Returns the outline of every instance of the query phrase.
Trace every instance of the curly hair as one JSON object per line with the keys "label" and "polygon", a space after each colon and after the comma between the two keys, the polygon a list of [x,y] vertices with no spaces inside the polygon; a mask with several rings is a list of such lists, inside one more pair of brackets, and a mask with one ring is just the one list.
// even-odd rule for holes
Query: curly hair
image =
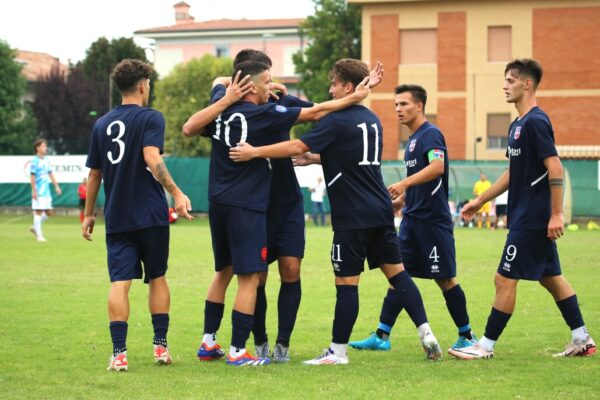
{"label": "curly hair", "polygon": [[121,93],[127,93],[132,91],[140,80],[144,79],[148,79],[153,75],[154,71],[152,66],[138,59],[122,59],[114,68],[111,75],[111,78],[115,83]]}

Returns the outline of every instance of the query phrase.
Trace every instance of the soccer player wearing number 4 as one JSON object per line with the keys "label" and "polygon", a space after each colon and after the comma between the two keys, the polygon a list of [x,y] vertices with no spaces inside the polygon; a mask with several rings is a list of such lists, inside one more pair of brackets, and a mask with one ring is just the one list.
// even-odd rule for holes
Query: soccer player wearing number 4
{"label": "soccer player wearing number 4", "polygon": [[563,188],[563,169],[555,147],[553,131],[549,118],[537,105],[535,93],[542,77],[542,67],[536,60],[522,59],[509,62],[505,69],[505,79],[503,87],[507,102],[514,103],[519,115],[509,128],[507,155],[509,159],[509,169],[485,192],[465,205],[462,210],[462,217],[470,220],[482,205],[508,190],[508,222],[509,232],[495,278],[496,296],[486,327],[484,336],[474,345],[460,349],[451,349],[450,353],[458,358],[467,360],[493,357],[495,344],[511,317],[515,307],[517,285],[520,279],[538,281],[553,297],[565,321],[572,331],[572,340],[563,351],[554,356],[586,356],[596,353],[596,346],[585,326],[575,292],[562,275],[555,241],[562,236],[564,227],[562,210]]}
{"label": "soccer player wearing number 4", "polygon": [[[419,290],[403,267],[394,227],[392,203],[383,182],[380,168],[382,144],[382,126],[376,115],[362,105],[355,105],[344,110],[330,114],[319,122],[315,128],[300,139],[261,147],[252,147],[247,142],[231,148],[230,155],[234,161],[247,161],[256,158],[284,158],[310,151],[319,153],[324,172],[331,206],[334,235],[331,256],[337,294],[331,344],[324,353],[304,363],[311,365],[348,364],[347,345],[359,310],[358,283],[367,258],[370,269],[380,268],[394,288],[400,293],[400,306],[405,308],[420,332],[423,346],[432,360],[442,355],[438,344],[429,326]],[[329,93],[335,100],[352,96],[360,81],[369,75],[368,67],[359,60],[343,59],[337,61],[330,74],[331,84]]]}
{"label": "soccer player wearing number 4", "polygon": [[90,168],[87,186],[87,200],[85,206],[85,216],[82,226],[82,235],[87,240],[91,240],[95,222],[94,209],[101,181],[103,180],[106,201],[104,211],[106,227],[106,244],[108,255],[108,268],[111,282],[108,303],[113,352],[109,362],[108,370],[124,371],[128,369],[126,340],[128,327],[129,307],[128,293],[133,279],[140,279],[145,271],[144,283],[149,283],[149,305],[154,331],[154,361],[158,364],[171,364],[171,358],[167,344],[167,334],[169,323],[170,294],[166,279],[169,244],[168,206],[163,188],[169,191],[173,197],[177,213],[189,220],[193,219],[187,212],[192,209],[189,199],[176,185],[169,173],[160,155],[163,149],[165,124],[163,114],[147,107],[150,89],[150,78],[153,68],[139,60],[125,59],[115,66],[111,76],[122,96],[122,104],[116,107],[98,120],[94,126],[86,166]]}
{"label": "soccer player wearing number 4", "polygon": [[[414,278],[433,279],[441,289],[449,312],[458,330],[458,339],[451,348],[467,347],[474,343],[468,316],[465,295],[456,278],[456,261],[452,219],[448,203],[448,180],[449,162],[445,140],[442,133],[437,127],[426,120],[425,113],[427,94],[423,87],[416,85],[401,85],[395,88],[395,99],[396,111],[400,122],[408,127],[411,131],[404,157],[407,171],[407,178],[388,187],[393,199],[405,196],[402,222],[398,236],[404,265],[408,273]],[[389,288],[381,309],[380,322],[376,332],[364,340],[351,342],[350,346],[357,349],[378,350],[390,350],[389,335],[401,309],[395,304],[400,301],[398,293],[393,288]]]}

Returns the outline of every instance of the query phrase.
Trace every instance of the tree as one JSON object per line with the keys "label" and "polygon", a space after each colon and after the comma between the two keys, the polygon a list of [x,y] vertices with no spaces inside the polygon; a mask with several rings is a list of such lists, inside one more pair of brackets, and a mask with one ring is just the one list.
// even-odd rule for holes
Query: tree
{"label": "tree", "polygon": [[185,139],[182,134],[182,127],[189,117],[199,110],[209,105],[209,98],[213,78],[220,76],[230,76],[232,72],[232,60],[228,58],[218,58],[210,55],[206,55],[199,59],[194,59],[185,64],[180,64],[175,67],[172,73],[157,83],[154,106],[164,114],[166,122],[165,143],[165,152],[180,156],[207,156],[210,152],[210,140],[203,138],[198,138]]}
{"label": "tree", "polygon": [[27,87],[26,79],[21,74],[22,67],[15,60],[15,51],[11,49],[7,43],[0,39],[0,154],[10,155],[17,154],[32,154],[32,145],[37,129],[29,106],[23,102],[23,97],[26,93]]}
{"label": "tree", "polygon": [[359,7],[344,0],[314,0],[315,8],[315,14],[309,17],[302,23],[301,28],[304,36],[310,38],[304,53],[296,53],[293,58],[297,71],[301,76],[299,86],[311,101],[321,102],[329,99],[328,90],[330,83],[327,75],[335,62],[341,58],[361,58],[361,12]]}

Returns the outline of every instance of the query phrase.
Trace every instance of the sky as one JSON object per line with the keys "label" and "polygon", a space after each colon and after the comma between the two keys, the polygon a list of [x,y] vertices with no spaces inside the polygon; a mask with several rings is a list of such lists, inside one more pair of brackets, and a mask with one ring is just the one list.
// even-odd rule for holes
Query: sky
{"label": "sky", "polygon": [[[0,39],[8,43],[10,47],[22,50],[41,52],[57,57],[66,64],[69,60],[74,63],[85,58],[85,51],[97,39],[102,36],[109,38],[132,37],[134,31],[144,29],[175,24],[173,5],[180,0],[26,0],[0,0]],[[226,18],[239,19],[302,18],[312,14],[314,7],[312,0],[185,0],[191,6],[190,13],[198,21]],[[149,47],[151,40],[140,38],[135,41],[144,48]],[[150,58],[152,52],[147,52]]]}

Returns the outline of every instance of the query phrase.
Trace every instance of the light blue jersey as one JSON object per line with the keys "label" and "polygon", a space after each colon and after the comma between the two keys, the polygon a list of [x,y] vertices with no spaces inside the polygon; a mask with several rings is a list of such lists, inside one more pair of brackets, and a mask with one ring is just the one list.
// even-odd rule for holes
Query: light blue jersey
{"label": "light blue jersey", "polygon": [[51,197],[50,184],[51,181],[49,175],[52,171],[50,164],[47,159],[43,159],[36,156],[32,160],[30,168],[31,174],[35,175],[35,182],[38,199],[40,197]]}

